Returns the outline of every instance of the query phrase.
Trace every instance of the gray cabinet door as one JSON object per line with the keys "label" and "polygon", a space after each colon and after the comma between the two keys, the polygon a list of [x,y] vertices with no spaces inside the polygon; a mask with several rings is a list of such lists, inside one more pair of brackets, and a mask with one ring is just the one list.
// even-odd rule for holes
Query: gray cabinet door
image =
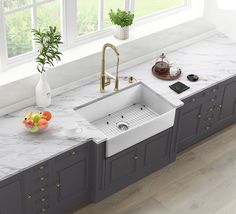
{"label": "gray cabinet door", "polygon": [[106,160],[106,189],[108,189],[108,191],[114,192],[131,183],[136,179],[138,166],[140,158],[138,154],[137,147],[138,146],[134,146],[130,148],[115,155],[111,157]]}
{"label": "gray cabinet door", "polygon": [[89,176],[89,155],[88,146],[84,145],[81,147],[79,147],[62,155],[55,160],[55,173],[54,177],[55,183],[55,199],[56,213],[65,213],[70,210],[77,208],[88,202],[89,194],[89,182],[88,184]]}
{"label": "gray cabinet door", "polygon": [[219,120],[222,122],[224,122],[230,120],[234,117],[236,116],[236,78],[233,78],[228,81],[225,82],[224,85],[223,99],[222,100],[220,114]]}
{"label": "gray cabinet door", "polygon": [[170,155],[170,149],[171,137],[172,129],[169,129],[157,135],[146,140],[138,146],[139,153],[143,154],[142,165],[142,170],[144,174],[148,174],[161,168],[167,164],[169,163]]}
{"label": "gray cabinet door", "polygon": [[3,185],[0,186],[0,214],[24,214],[23,209],[22,200],[21,185],[20,181],[14,181],[14,182]]}
{"label": "gray cabinet door", "polygon": [[197,140],[202,121],[201,118],[204,112],[204,105],[205,93],[201,93],[184,101],[185,104],[181,112],[180,121],[179,119],[178,128],[178,152],[190,146],[196,142]]}

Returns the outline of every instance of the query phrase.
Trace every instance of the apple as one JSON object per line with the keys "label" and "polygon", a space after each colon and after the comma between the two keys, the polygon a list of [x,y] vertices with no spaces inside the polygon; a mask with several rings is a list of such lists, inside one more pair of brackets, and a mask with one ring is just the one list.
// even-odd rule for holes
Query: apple
{"label": "apple", "polygon": [[37,113],[35,113],[31,115],[31,120],[32,118],[34,122],[37,123],[39,123],[37,122],[41,119],[41,115]]}
{"label": "apple", "polygon": [[28,129],[31,133],[35,133],[39,131],[39,127],[37,126],[33,126],[32,128]]}
{"label": "apple", "polygon": [[32,128],[34,125],[34,120],[32,119],[27,119],[27,121],[26,119],[24,123],[26,127],[27,128]]}
{"label": "apple", "polygon": [[48,126],[48,121],[45,119],[41,119],[38,121],[38,125],[39,129],[46,129]]}

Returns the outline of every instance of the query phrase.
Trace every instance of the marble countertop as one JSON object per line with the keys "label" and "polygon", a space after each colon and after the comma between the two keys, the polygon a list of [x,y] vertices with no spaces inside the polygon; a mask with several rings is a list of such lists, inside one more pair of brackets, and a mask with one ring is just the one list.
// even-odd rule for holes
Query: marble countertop
{"label": "marble countertop", "polygon": [[[96,143],[100,143],[106,140],[106,136],[90,124],[72,109],[76,107],[106,95],[112,93],[114,85],[108,86],[106,93],[102,94],[99,91],[99,82],[97,81],[57,96],[53,98],[53,104],[48,108],[53,114],[53,119],[46,131],[42,133],[33,134],[26,132],[21,122],[27,112],[36,110],[33,106],[21,111],[12,113],[4,116],[0,118],[0,180],[5,179],[39,163],[44,161],[86,142],[92,140]],[[151,70],[155,60],[151,60],[121,72],[120,76],[134,75],[137,80],[141,81],[166,98],[175,105],[178,106],[181,100],[202,90],[236,75],[236,42],[232,41],[222,34],[218,34],[191,45],[170,53],[167,56],[170,62],[175,64],[182,69],[183,73],[179,80],[173,81],[163,81],[158,79],[152,75]],[[177,94],[168,87],[175,82],[180,80],[191,88],[181,94]],[[192,73],[196,74],[201,78],[196,82],[189,82],[185,76]],[[120,88],[126,87],[129,83],[121,77]]]}

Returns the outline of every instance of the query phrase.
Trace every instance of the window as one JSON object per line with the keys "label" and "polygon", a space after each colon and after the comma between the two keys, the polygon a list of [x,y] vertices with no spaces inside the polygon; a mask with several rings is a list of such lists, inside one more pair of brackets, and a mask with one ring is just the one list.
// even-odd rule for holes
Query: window
{"label": "window", "polygon": [[134,8],[135,17],[136,19],[145,16],[150,15],[166,10],[178,7],[184,5],[184,1],[182,0],[144,0],[135,0],[135,10]]}
{"label": "window", "polygon": [[[35,45],[31,31],[32,28],[44,28],[50,25],[56,26],[60,31],[62,35],[64,46],[67,47],[73,46],[76,41],[81,38],[85,37],[93,38],[95,34],[103,35],[98,33],[111,26],[109,15],[110,9],[116,10],[117,8],[134,11],[135,15],[135,20],[144,17],[158,13],[162,11],[182,6],[186,0],[0,0],[0,63],[1,61],[0,69],[9,67],[13,61],[21,63],[23,58],[26,59],[35,51]],[[109,29],[108,31],[103,31],[110,33]]]}
{"label": "window", "polygon": [[231,10],[235,10],[236,8],[236,4],[235,0],[218,0],[218,8],[220,9]]}

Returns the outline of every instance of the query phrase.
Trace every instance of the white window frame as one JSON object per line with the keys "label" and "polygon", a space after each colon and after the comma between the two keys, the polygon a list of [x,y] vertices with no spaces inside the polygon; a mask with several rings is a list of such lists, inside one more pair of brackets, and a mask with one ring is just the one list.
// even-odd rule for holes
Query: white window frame
{"label": "white window frame", "polygon": [[[60,48],[65,49],[70,48],[80,44],[83,44],[112,34],[111,27],[103,28],[103,16],[104,0],[98,0],[98,28],[96,32],[89,33],[85,35],[78,36],[77,27],[77,0],[60,0],[61,6],[61,29],[63,41],[64,45]],[[0,35],[4,35],[0,37],[0,72],[5,71],[9,68],[29,61],[34,59],[36,54],[35,47],[35,43],[33,40],[33,51],[17,56],[8,59],[7,49],[6,32],[4,21],[5,19],[5,15],[13,12],[21,11],[28,8],[32,8],[32,28],[36,28],[36,21],[37,13],[36,7],[43,4],[50,2],[55,0],[45,0],[41,2],[36,3],[36,0],[32,0],[32,4],[21,7],[5,13],[4,14],[3,1],[0,1],[0,27]],[[181,6],[157,12],[135,20],[134,26],[146,23],[155,19],[161,16],[167,16],[181,10],[185,9],[189,9],[191,6],[191,0],[182,0],[185,2]],[[134,12],[135,8],[135,0],[124,0],[124,8],[125,10]]]}

